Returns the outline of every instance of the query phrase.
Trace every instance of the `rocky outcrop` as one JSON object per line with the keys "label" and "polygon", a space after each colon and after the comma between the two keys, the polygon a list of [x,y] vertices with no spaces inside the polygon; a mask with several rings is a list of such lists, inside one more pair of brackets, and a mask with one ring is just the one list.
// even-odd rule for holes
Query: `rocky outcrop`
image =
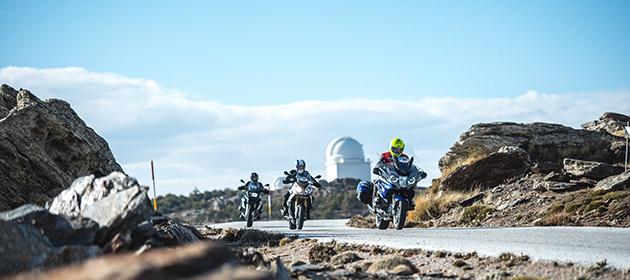
{"label": "rocky outcrop", "polygon": [[608,163],[623,162],[623,153],[622,146],[617,144],[623,142],[623,138],[614,136],[604,132],[570,128],[559,124],[539,123],[523,124],[507,122],[498,122],[473,125],[468,131],[461,135],[459,139],[440,160],[439,164],[440,170],[444,173],[448,173],[457,168],[483,158],[505,146],[515,146],[523,149],[528,153],[532,162],[539,166],[547,166],[545,173],[551,171],[548,167],[554,167],[561,168],[564,158],[570,158]]}
{"label": "rocky outcrop", "polygon": [[530,169],[530,162],[527,153],[521,148],[510,146],[500,148],[497,152],[492,153],[486,157],[467,165],[458,168],[443,178],[441,182],[441,188],[445,190],[470,191],[475,189],[484,190],[500,185],[511,179],[519,177],[525,174]]}
{"label": "rocky outcrop", "polygon": [[630,116],[618,113],[606,112],[597,120],[589,122],[582,124],[582,128],[589,130],[606,132],[613,135],[619,136],[623,136],[624,134],[623,130],[625,125],[630,121]]}
{"label": "rocky outcrop", "polygon": [[615,191],[624,190],[630,188],[630,170],[624,172],[624,173],[606,178],[598,182],[595,188],[596,190],[611,191]]}
{"label": "rocky outcrop", "polygon": [[605,163],[589,161],[577,160],[578,159],[565,158],[563,162],[563,168],[566,173],[574,177],[583,177],[598,180],[604,179],[604,178],[624,172],[624,168],[620,166],[613,166]]}
{"label": "rocky outcrop", "polygon": [[53,201],[49,210],[52,213],[74,218],[82,217],[95,221],[100,227],[97,237],[97,243],[102,245],[113,238],[117,234],[128,234],[142,222],[149,219],[150,209],[146,188],[139,185],[136,180],[120,172],[114,172],[109,175],[98,179],[91,175],[79,178],[67,189],[60,193]]}
{"label": "rocky outcrop", "polygon": [[93,174],[97,176],[103,176],[115,171],[122,171],[121,167],[117,164],[105,140],[86,125],[65,101],[54,99],[42,101],[28,91],[22,89],[18,91],[3,84],[0,88],[0,211],[11,209],[27,203],[43,204],[78,177]]}

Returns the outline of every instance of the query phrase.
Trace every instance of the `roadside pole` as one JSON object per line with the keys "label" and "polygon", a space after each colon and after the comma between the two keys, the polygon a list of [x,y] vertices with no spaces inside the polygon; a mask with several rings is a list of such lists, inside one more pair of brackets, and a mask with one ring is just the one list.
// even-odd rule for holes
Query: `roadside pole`
{"label": "roadside pole", "polygon": [[153,187],[153,191],[154,195],[153,200],[153,204],[154,210],[158,210],[157,206],[156,191],[155,183],[154,168],[154,164],[152,159],[151,162],[151,171]]}
{"label": "roadside pole", "polygon": [[626,127],[624,127],[626,139],[626,148],[625,159],[624,170],[627,171],[628,169],[628,150],[630,135],[630,122],[626,122]]}
{"label": "roadside pole", "polygon": [[272,191],[270,191],[268,195],[268,220],[271,220],[272,211],[272,207],[271,200]]}

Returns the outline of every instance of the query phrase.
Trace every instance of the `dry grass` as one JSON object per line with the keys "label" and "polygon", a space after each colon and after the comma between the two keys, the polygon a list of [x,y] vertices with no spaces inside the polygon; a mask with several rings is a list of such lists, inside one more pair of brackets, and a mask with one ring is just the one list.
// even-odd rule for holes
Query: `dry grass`
{"label": "dry grass", "polygon": [[570,225],[573,221],[570,215],[566,213],[562,212],[560,213],[556,213],[550,214],[546,216],[540,221],[535,224],[538,226],[561,226]]}
{"label": "dry grass", "polygon": [[487,216],[495,211],[496,211],[494,207],[483,205],[474,205],[472,206],[466,207],[463,212],[460,221],[462,223],[470,223],[476,221],[482,222]]}
{"label": "dry grass", "polygon": [[464,199],[476,194],[475,192],[468,193],[456,192],[440,192],[436,193],[428,192],[423,195],[416,197],[415,201],[416,205],[415,209],[411,212],[410,212],[408,217],[411,222],[420,222],[438,218],[442,215],[458,205],[459,202]]}
{"label": "dry grass", "polygon": [[457,170],[461,167],[469,165],[488,156],[488,153],[482,152],[477,152],[470,155],[464,159],[456,162],[441,170],[441,178],[445,178]]}

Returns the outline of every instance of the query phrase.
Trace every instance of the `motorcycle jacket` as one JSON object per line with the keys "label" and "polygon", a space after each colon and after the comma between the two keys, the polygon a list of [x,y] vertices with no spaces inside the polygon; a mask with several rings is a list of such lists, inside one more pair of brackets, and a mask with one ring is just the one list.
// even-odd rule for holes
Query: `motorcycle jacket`
{"label": "motorcycle jacket", "polygon": [[[248,190],[252,192],[261,192],[265,194],[269,194],[269,190],[265,189],[262,183],[249,181],[249,182],[242,186],[240,186],[236,189],[241,190]],[[247,188],[251,185],[253,185],[253,187],[251,188]]]}
{"label": "motorcycle jacket", "polygon": [[[284,180],[283,179],[283,184],[289,184],[295,182],[295,176],[297,175],[297,171],[294,169],[289,172],[290,175],[286,176]],[[320,188],[321,186],[317,180],[312,176],[310,174],[308,171],[304,170],[304,175],[306,175],[315,187]]]}

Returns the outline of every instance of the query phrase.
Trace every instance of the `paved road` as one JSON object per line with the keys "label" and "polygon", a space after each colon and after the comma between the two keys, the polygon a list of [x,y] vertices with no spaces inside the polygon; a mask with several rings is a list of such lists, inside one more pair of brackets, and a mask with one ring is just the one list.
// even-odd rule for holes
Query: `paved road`
{"label": "paved road", "polygon": [[[345,226],[346,220],[316,220],[305,222],[305,228],[300,231],[292,231],[288,229],[288,221],[261,221],[255,222],[253,228],[286,234],[297,234],[301,238],[312,238],[324,241],[336,240],[340,242],[377,245],[399,248],[418,248],[432,250],[443,250],[455,252],[470,252],[475,251],[481,255],[496,256],[504,252],[522,253],[534,259],[566,261],[587,264],[591,264],[606,259],[610,265],[620,268],[630,268],[630,229],[625,228],[567,227],[491,228],[433,228],[429,229],[415,228],[407,228],[400,231],[391,229],[383,231],[374,229],[358,229]],[[245,222],[232,222],[228,223],[209,225],[218,228],[245,228]]]}

